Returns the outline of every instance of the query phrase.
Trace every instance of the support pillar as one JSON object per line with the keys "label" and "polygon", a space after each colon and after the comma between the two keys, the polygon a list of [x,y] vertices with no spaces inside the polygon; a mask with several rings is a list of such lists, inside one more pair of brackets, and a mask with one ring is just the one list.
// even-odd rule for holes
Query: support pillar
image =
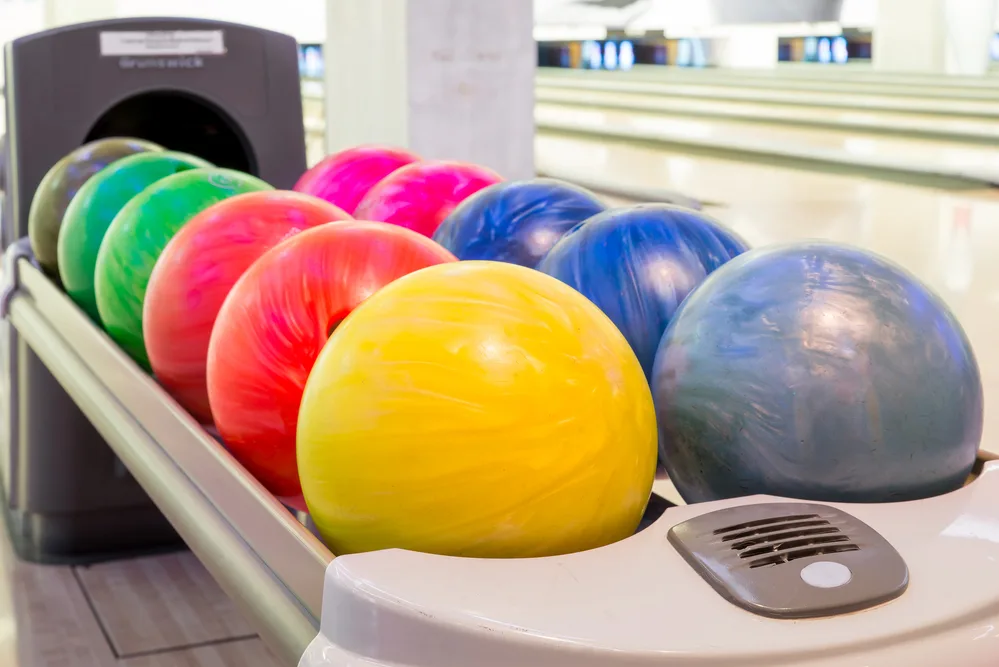
{"label": "support pillar", "polygon": [[879,0],[877,17],[873,35],[873,65],[876,70],[884,71],[950,75],[980,76],[987,73],[990,64],[989,45],[995,31],[996,13],[996,0]]}
{"label": "support pillar", "polygon": [[117,17],[117,0],[43,0],[43,20],[45,29],[73,24],[113,18]]}
{"label": "support pillar", "polygon": [[712,42],[712,59],[718,67],[737,69],[773,69],[778,65],[779,39],[776,31],[766,27],[747,27],[732,31],[730,35],[717,38]]}
{"label": "support pillar", "polygon": [[534,81],[537,51],[533,36],[533,1],[525,0],[327,0],[327,20],[325,94],[327,145],[331,152],[362,143],[390,144],[407,148],[428,159],[454,159],[477,163],[494,169],[508,179],[533,177]]}
{"label": "support pillar", "polygon": [[[0,51],[7,42],[22,36],[43,30],[43,9],[40,3],[14,2],[5,2],[0,0]],[[3,134],[3,113],[0,111],[0,134]],[[3,73],[0,71],[0,88],[3,84]]]}

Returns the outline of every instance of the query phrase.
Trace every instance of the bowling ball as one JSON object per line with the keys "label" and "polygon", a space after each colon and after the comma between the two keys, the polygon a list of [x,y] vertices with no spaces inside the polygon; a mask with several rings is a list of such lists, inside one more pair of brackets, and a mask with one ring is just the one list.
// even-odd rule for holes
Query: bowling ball
{"label": "bowling ball", "polygon": [[205,378],[210,334],[223,301],[242,274],[266,251],[281,241],[316,225],[350,218],[344,211],[318,198],[294,192],[261,191],[237,195],[213,205],[195,216],[181,228],[165,247],[151,274],[145,297],[142,316],[144,341],[152,369],[157,379],[182,406],[203,423],[212,423]]}
{"label": "bowling ball", "polygon": [[462,201],[484,188],[501,181],[501,177],[490,170],[480,166],[457,162],[437,161],[416,162],[396,170],[372,188],[357,207],[354,214],[357,219],[382,221],[411,229],[427,236],[432,236],[440,224]]}
{"label": "bowling ball", "polygon": [[579,223],[603,211],[605,207],[593,194],[581,188],[553,179],[539,178],[534,180],[503,182],[487,187],[462,202],[438,227],[433,238],[462,260],[476,259],[501,261],[534,268],[561,237]]}
{"label": "bowling ball", "polygon": [[592,303],[563,284],[531,269],[498,262],[471,261],[428,268],[394,282],[363,304],[334,333],[320,355],[306,385],[298,425],[298,460],[305,500],[322,537],[336,554],[395,548],[471,557],[528,557],[561,554],[598,547],[633,534],[648,502],[656,465],[656,428],[651,394],[637,359],[617,329]]}
{"label": "bowling ball", "polygon": [[915,277],[884,259],[864,250],[819,243],[802,243],[750,251],[715,272],[683,304],[663,338],[656,358],[653,379],[663,461],[678,491],[688,503],[761,493],[818,501],[869,502],[912,500],[960,488],[973,466],[983,427],[983,396],[979,370],[968,339],[947,306]]}
{"label": "bowling ball", "polygon": [[419,160],[418,156],[400,149],[377,146],[359,146],[330,155],[307,171],[294,186],[293,190],[316,196],[334,204],[352,215],[360,201],[374,185],[396,170]]}
{"label": "bowling ball", "polygon": [[333,329],[359,304],[382,287],[405,274],[435,264],[455,261],[453,255],[432,241],[409,230],[382,223],[347,221],[309,229],[275,246],[250,267],[232,289],[219,312],[210,340],[207,368],[207,389],[215,425],[230,452],[271,492],[303,510],[295,449],[296,428],[303,389],[315,360]]}
{"label": "bowling ball", "polygon": [[713,271],[747,248],[746,244],[732,232],[699,212],[668,205],[650,204],[608,210],[592,218],[563,237],[538,265],[538,269],[570,285],[595,303],[617,325],[633,348],[647,376],[651,373],[657,346],[671,318],[683,299]]}
{"label": "bowling ball", "polygon": [[218,202],[241,193],[273,189],[267,183],[243,173],[221,168],[200,168],[189,170],[160,179],[130,200],[114,218],[99,249],[95,269],[95,292],[99,316],[108,334],[138,363],[147,370],[151,369],[145,347],[142,328],[143,300],[154,265],[168,242],[179,229],[197,214]]}
{"label": "bowling ball", "polygon": [[94,290],[94,277],[97,255],[105,234],[113,219],[125,204],[147,187],[165,176],[195,168],[212,167],[210,163],[196,157],[182,153],[162,151],[136,154],[121,159],[92,177],[82,186],[67,208],[58,236],[57,254],[59,274],[66,292],[92,319],[100,322]]}
{"label": "bowling ball", "polygon": [[90,142],[76,149],[61,159],[45,174],[34,194],[29,211],[28,222],[29,241],[34,255],[45,272],[54,277],[58,277],[58,253],[57,248],[59,232],[67,207],[84,183],[111,163],[124,157],[144,152],[164,150],[159,146],[147,141],[125,138],[109,138]]}

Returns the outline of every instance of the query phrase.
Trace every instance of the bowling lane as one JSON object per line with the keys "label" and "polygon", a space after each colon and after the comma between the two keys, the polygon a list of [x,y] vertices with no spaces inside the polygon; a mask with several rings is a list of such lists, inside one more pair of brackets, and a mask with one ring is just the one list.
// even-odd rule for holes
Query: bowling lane
{"label": "bowling lane", "polygon": [[676,84],[651,81],[612,80],[603,78],[555,77],[542,75],[537,78],[538,84],[572,89],[597,90],[608,92],[669,95],[675,97],[738,101],[762,102],[798,106],[815,106],[845,109],[943,114],[963,117],[990,118],[999,115],[999,101],[966,99],[934,99],[903,97],[879,94],[841,93],[789,90],[771,90],[755,88],[741,88],[723,85],[698,85],[687,83]]}
{"label": "bowling lane", "polygon": [[697,119],[670,115],[562,106],[542,103],[535,110],[536,123],[541,130],[573,132],[622,139],[653,142],[703,151],[708,150],[742,155],[744,159],[781,159],[807,165],[885,174],[916,179],[960,179],[983,185],[999,183],[999,151],[959,143],[897,138],[870,134],[719,120]]}
{"label": "bowling lane", "polygon": [[[737,70],[713,69],[676,68],[692,75],[707,71],[724,76],[736,76],[758,80],[765,79],[792,79],[814,81],[865,81],[901,85],[932,84],[943,81],[940,85],[961,88],[985,88],[996,85],[998,72],[992,69],[983,76],[942,76],[936,73],[885,71],[875,69],[870,61],[866,62],[854,60],[844,66],[799,62],[780,62],[776,68],[749,68]],[[640,72],[662,72],[661,66],[636,65],[632,71],[635,75]]]}
{"label": "bowling lane", "polygon": [[535,141],[538,170],[576,170],[595,178],[618,179],[649,188],[668,188],[713,203],[704,209],[732,227],[755,246],[798,239],[817,238],[855,244],[879,252],[906,267],[934,288],[952,306],[973,343],[981,367],[985,393],[985,432],[982,447],[999,456],[999,350],[993,343],[999,336],[999,263],[993,259],[999,255],[999,196],[990,191],[954,192],[872,181],[850,176],[824,174],[678,154],[651,147],[610,143],[541,133]]}
{"label": "bowling lane", "polygon": [[739,88],[806,91],[853,94],[868,94],[935,99],[999,100],[999,90],[996,86],[996,80],[988,77],[946,77],[938,75],[926,75],[921,78],[896,74],[876,77],[869,70],[866,74],[853,70],[840,71],[839,67],[813,67],[804,73],[782,68],[775,70],[686,69],[677,67],[637,66],[632,71],[578,70],[547,68],[540,70],[539,75],[553,78],[580,79],[735,87]]}
{"label": "bowling lane", "polygon": [[668,96],[564,89],[556,87],[539,86],[536,91],[536,101],[543,103],[614,109],[637,112],[727,120],[739,120],[810,126],[834,130],[919,135],[959,141],[999,143],[999,121],[955,118],[943,115],[861,111],[838,108],[798,107],[750,102],[737,102],[675,98]]}

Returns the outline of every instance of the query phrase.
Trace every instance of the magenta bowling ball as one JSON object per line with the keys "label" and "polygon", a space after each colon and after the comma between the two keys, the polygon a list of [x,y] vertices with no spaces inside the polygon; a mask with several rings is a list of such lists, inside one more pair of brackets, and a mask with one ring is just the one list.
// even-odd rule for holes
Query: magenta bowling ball
{"label": "magenta bowling ball", "polygon": [[408,165],[396,171],[372,188],[355,210],[354,215],[356,219],[386,222],[408,228],[430,237],[459,204],[481,190],[503,180],[499,175],[488,168],[473,164],[455,161],[425,161]]}
{"label": "magenta bowling ball", "polygon": [[409,164],[419,161],[419,157],[405,150],[390,147],[374,146],[360,146],[332,154],[307,171],[293,187],[295,191],[316,196],[337,206],[352,216],[358,205],[370,189],[391,173]]}

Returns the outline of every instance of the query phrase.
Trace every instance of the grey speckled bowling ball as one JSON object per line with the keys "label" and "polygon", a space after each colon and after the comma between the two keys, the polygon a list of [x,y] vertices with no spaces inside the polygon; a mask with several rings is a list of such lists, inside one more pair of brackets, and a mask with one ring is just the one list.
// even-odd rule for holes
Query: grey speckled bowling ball
{"label": "grey speckled bowling ball", "polygon": [[90,142],[76,149],[57,162],[44,176],[33,197],[28,218],[28,233],[32,250],[43,269],[53,277],[58,277],[57,241],[64,214],[72,199],[83,184],[95,174],[120,158],[142,152],[164,150],[160,146],[143,140],[127,138],[107,138]]}
{"label": "grey speckled bowling ball", "polygon": [[960,488],[973,466],[983,429],[983,393],[978,366],[966,335],[943,301],[905,270],[866,250],[811,242],[752,250],[716,270],[682,305],[662,339],[655,361],[652,381],[660,433],[661,458],[685,501],[695,502],[756,494],[767,494],[820,501],[881,502],[924,498]]}

